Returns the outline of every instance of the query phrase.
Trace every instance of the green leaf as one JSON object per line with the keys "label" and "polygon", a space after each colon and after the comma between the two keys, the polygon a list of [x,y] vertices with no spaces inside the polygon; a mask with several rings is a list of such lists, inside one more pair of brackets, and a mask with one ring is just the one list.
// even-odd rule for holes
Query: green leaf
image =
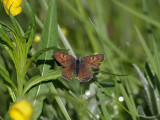
{"label": "green leaf", "polygon": [[10,78],[9,75],[8,71],[4,68],[2,64],[0,64],[0,77],[1,75],[4,80],[5,80],[4,83],[6,86],[13,101],[17,100],[16,99],[17,89],[15,85]]}
{"label": "green leaf", "polygon": [[144,76],[140,69],[135,64],[133,65],[137,72],[139,76],[145,91],[147,99],[146,100],[148,104],[150,110],[153,116],[154,115],[159,113],[159,99],[160,99],[158,95],[157,97],[157,91],[152,88],[149,84],[147,80]]}
{"label": "green leaf", "polygon": [[122,74],[117,74],[111,73],[104,71],[100,70],[96,73],[102,73],[104,75],[117,76],[122,76],[123,77],[128,76],[133,74],[135,73]]}
{"label": "green leaf", "polygon": [[[58,34],[57,34],[58,29],[57,22],[57,15],[56,4],[56,0],[50,0],[50,1],[47,13],[45,20],[43,29],[40,43],[40,47],[39,49],[41,50],[45,48],[47,48],[53,46],[57,46],[57,38]],[[39,61],[40,60],[44,61],[43,64],[39,65],[39,66],[42,76],[50,71],[50,65],[45,64],[47,60],[48,61],[53,60],[52,55],[53,57],[53,52],[51,51],[49,51],[44,53],[39,57]]]}
{"label": "green leaf", "polygon": [[101,86],[105,88],[106,87],[115,87],[115,81],[111,79],[104,79],[100,81],[97,82],[101,85]]}
{"label": "green leaf", "polygon": [[[24,34],[24,33],[22,29],[15,18],[11,13],[9,9],[9,16],[14,27],[17,34],[21,39],[22,41],[23,39],[22,35]],[[8,8],[7,5],[6,8]]]}
{"label": "green leaf", "polygon": [[[11,48],[9,49],[14,49],[15,48],[12,43],[10,38],[9,37],[7,33],[1,24],[0,25],[0,35],[1,41],[0,42],[3,44],[7,45],[7,46]],[[2,41],[3,41],[3,42],[2,43]]]}
{"label": "green leaf", "polygon": [[0,115],[0,120],[5,120],[1,117]]}
{"label": "green leaf", "polygon": [[29,15],[31,22],[32,26],[35,27],[36,27],[35,16],[35,15],[32,9],[28,3],[27,0],[25,0],[25,4],[27,8],[28,12],[29,10],[30,17]]}
{"label": "green leaf", "polygon": [[152,40],[153,42],[153,50],[155,62],[157,71],[157,75],[159,79],[159,83],[160,81],[160,59],[159,52],[157,46],[157,45],[154,39]]}
{"label": "green leaf", "polygon": [[106,120],[104,116],[101,114],[99,114],[99,115],[101,119],[102,120]]}
{"label": "green leaf", "polygon": [[0,74],[5,81],[4,83],[11,88],[12,88],[12,92],[13,90],[16,94],[17,93],[17,89],[15,85],[10,78],[9,75],[8,71],[4,68],[2,64],[0,66]]}
{"label": "green leaf", "polygon": [[[71,119],[64,105],[64,104],[59,96],[55,96],[55,98],[58,104],[66,119],[67,120],[71,120]],[[51,88],[51,92],[54,94],[58,94],[57,90],[56,89],[52,83]]]}
{"label": "green leaf", "polygon": [[4,28],[4,27],[9,29],[12,34],[15,34],[15,31],[6,25],[5,25],[2,23],[0,23],[0,39],[1,37],[0,41],[5,49],[6,50],[13,61],[16,67],[17,64],[16,63],[17,59],[16,61],[16,53],[15,55],[16,48],[14,42],[12,42],[5,29]]}
{"label": "green leaf", "polygon": [[17,66],[17,61],[16,63],[17,59],[16,56],[18,55],[14,52],[16,51],[14,51],[7,46],[8,45],[3,45],[4,48],[8,53],[13,62],[14,62],[15,66]]}
{"label": "green leaf", "polygon": [[160,115],[156,115],[158,116],[139,116],[139,120],[159,120],[160,119]]}
{"label": "green leaf", "polygon": [[31,26],[30,26],[25,34],[25,37],[29,31],[30,35],[29,33],[28,37],[29,35],[28,39],[27,44],[27,49],[26,53],[28,53],[28,51],[31,46],[35,36],[36,30],[36,24],[35,19],[35,15],[33,11],[27,1],[25,0],[25,4],[29,12],[31,21]]}
{"label": "green leaf", "polygon": [[119,1],[117,0],[110,0],[121,8],[133,15],[143,20],[144,20],[149,23],[155,26],[160,28],[160,24],[159,21],[157,21],[151,18],[150,17],[143,14],[141,14],[138,12],[137,12],[134,10],[130,8],[128,7],[130,6],[124,5]]}
{"label": "green leaf", "polygon": [[42,50],[39,51],[28,60],[26,64],[24,69],[23,76],[25,76],[28,70],[31,65],[32,62],[34,61],[44,52],[52,50],[57,51],[65,51],[63,50],[62,50],[56,47],[49,47],[51,48],[46,48]]}
{"label": "green leaf", "polygon": [[37,120],[39,117],[42,111],[43,104],[43,100],[45,99],[47,94],[49,93],[49,89],[47,89],[51,87],[47,84],[49,83],[46,84],[45,82],[45,85],[37,86],[32,88],[26,96],[26,99],[30,100],[31,101],[32,101],[34,108],[34,112],[32,117],[31,120]]}
{"label": "green leaf", "polygon": [[16,100],[16,95],[12,88],[8,85],[6,83],[6,88],[7,86],[8,90],[13,102],[17,101]]}
{"label": "green leaf", "polygon": [[145,116],[146,116],[143,108],[140,104],[137,108],[138,110],[138,115]]}
{"label": "green leaf", "polygon": [[40,76],[36,76],[30,79],[26,84],[24,88],[24,93],[22,94],[25,94],[32,86],[33,88],[33,86],[45,81],[54,80],[61,76],[61,71],[59,70],[55,71],[54,71],[47,74],[41,77]]}
{"label": "green leaf", "polygon": [[[103,114],[106,120],[111,120],[111,118],[109,113],[106,107],[105,103],[101,103],[101,106]],[[103,95],[100,90],[101,89],[98,89],[97,94],[98,97],[101,102],[104,98]]]}
{"label": "green leaf", "polygon": [[137,33],[142,46],[143,47],[146,54],[151,64],[151,66],[154,72],[158,75],[157,67],[156,66],[154,58],[152,55],[152,54],[146,43],[141,34],[138,28],[135,26],[136,31]]}

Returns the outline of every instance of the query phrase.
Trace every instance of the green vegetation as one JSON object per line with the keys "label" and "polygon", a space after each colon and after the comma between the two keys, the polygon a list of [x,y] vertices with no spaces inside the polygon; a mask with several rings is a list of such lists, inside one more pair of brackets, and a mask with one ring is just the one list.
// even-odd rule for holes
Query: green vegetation
{"label": "green vegetation", "polygon": [[[160,120],[160,67],[159,40],[160,18],[159,14],[160,8],[160,3],[158,0],[152,1],[143,0],[137,1],[103,0],[30,0],[24,0],[21,5],[23,11],[17,16],[7,15],[3,7],[3,3],[0,1],[0,90],[0,119],[9,120],[9,108],[12,103],[22,99],[27,99],[33,104],[34,112],[31,120],[43,119],[54,120],[141,120]],[[65,51],[74,56],[80,57],[99,53],[105,55],[105,59],[98,70],[93,70],[94,74],[93,79],[88,82],[80,82],[77,80],[70,81],[64,80],[61,76],[61,67],[57,65],[53,57],[53,51]],[[40,42],[37,42],[37,36],[41,37]]]}

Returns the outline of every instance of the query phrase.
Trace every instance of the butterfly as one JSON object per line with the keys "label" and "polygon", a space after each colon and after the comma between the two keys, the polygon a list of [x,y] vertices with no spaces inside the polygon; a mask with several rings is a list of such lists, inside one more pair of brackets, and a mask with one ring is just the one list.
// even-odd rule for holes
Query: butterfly
{"label": "butterfly", "polygon": [[76,79],[77,79],[81,82],[85,82],[91,80],[93,77],[93,73],[91,68],[95,68],[96,70],[101,64],[99,63],[104,61],[104,55],[102,54],[91,55],[82,57],[81,59],[77,58],[76,59],[72,56],[63,52],[54,52],[53,55],[55,56],[53,56],[57,62],[61,64],[64,68],[62,70],[62,76],[63,78],[68,80],[72,80],[74,74],[75,78]]}

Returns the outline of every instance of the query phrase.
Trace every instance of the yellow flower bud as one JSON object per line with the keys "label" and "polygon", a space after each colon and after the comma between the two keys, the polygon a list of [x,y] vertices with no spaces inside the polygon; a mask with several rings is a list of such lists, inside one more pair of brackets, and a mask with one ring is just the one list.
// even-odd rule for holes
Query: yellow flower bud
{"label": "yellow flower bud", "polygon": [[34,40],[34,42],[39,43],[41,38],[41,35],[40,34],[36,34]]}
{"label": "yellow flower bud", "polygon": [[14,120],[29,120],[31,117],[33,113],[33,108],[31,104],[32,103],[30,103],[26,100],[22,100],[17,102],[11,106],[9,111],[10,117]]}
{"label": "yellow flower bud", "polygon": [[[22,9],[20,6],[20,5],[22,1],[23,0],[0,0],[3,1],[3,5],[7,14],[9,14],[8,8],[14,17],[15,16],[21,13]],[[6,7],[7,7],[7,8],[6,9]]]}
{"label": "yellow flower bud", "polygon": [[63,27],[62,29],[61,29],[64,35],[68,35],[68,30],[67,29]]}

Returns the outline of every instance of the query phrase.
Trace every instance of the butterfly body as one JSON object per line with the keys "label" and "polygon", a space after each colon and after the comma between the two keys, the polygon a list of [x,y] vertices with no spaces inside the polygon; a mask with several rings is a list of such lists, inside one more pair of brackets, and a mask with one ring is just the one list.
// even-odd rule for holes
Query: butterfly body
{"label": "butterfly body", "polygon": [[78,57],[75,61],[76,71],[76,77],[78,77],[80,64],[80,59]]}
{"label": "butterfly body", "polygon": [[93,76],[93,73],[91,67],[93,68],[97,68],[101,65],[100,64],[99,62],[103,62],[104,58],[104,55],[102,54],[92,55],[83,57],[80,59],[81,58],[76,58],[76,59],[72,56],[62,52],[56,52],[54,53],[54,57],[64,68],[62,70],[62,77],[68,80],[72,80],[72,78],[73,76],[81,82],[85,82],[91,80]]}

